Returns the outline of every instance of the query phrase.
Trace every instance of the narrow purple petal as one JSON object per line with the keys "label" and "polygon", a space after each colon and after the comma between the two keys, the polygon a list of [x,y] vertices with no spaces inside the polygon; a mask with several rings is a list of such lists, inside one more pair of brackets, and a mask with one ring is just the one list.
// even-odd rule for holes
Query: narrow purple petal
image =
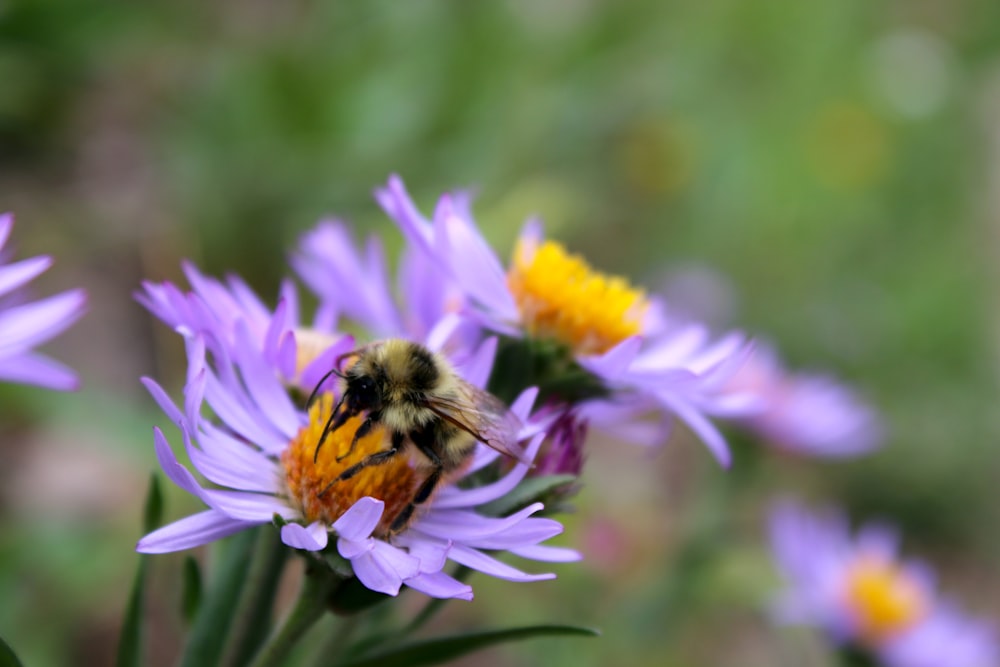
{"label": "narrow purple petal", "polygon": [[76,391],[80,385],[77,374],[70,368],[61,363],[39,354],[29,352],[25,352],[5,359],[0,359],[0,380],[38,386],[58,391]]}
{"label": "narrow purple petal", "polygon": [[660,397],[663,401],[673,412],[679,418],[687,424],[709,449],[721,465],[728,468],[731,464],[731,453],[725,440],[721,433],[705,416],[685,402],[674,397]]}
{"label": "narrow purple petal", "polygon": [[[440,492],[433,505],[435,509],[467,508],[477,506],[494,500],[503,496],[517,486],[530,468],[530,464],[518,463],[508,474],[495,482],[483,486],[465,490],[454,487],[446,487]],[[535,458],[544,438],[544,433],[539,433],[531,441],[525,451],[525,459],[531,462]]]}
{"label": "narrow purple petal", "polygon": [[451,560],[477,571],[499,578],[511,581],[524,582],[546,580],[555,578],[555,574],[551,573],[531,575],[499,561],[477,550],[460,545],[455,545],[450,553]]}
{"label": "narrow purple petal", "polygon": [[476,350],[472,357],[465,362],[460,370],[463,377],[471,384],[482,389],[488,381],[491,373],[499,339],[495,336],[486,339]]}
{"label": "narrow purple petal", "polygon": [[444,572],[435,572],[433,573],[422,573],[405,581],[406,585],[425,594],[435,598],[473,600],[473,592],[471,586],[459,582]]}
{"label": "narrow purple petal", "polygon": [[420,248],[429,255],[432,255],[431,243],[432,233],[430,222],[422,215],[413,203],[401,178],[393,173],[389,178],[385,188],[376,189],[375,198],[389,216],[395,221],[410,244]]}
{"label": "narrow purple petal", "polygon": [[[207,498],[207,493],[200,485],[194,477],[176,458],[171,447],[159,427],[154,427],[154,447],[159,464],[169,479],[182,489],[199,498],[209,506],[214,506]],[[249,517],[240,517],[246,519]]]}
{"label": "narrow purple petal", "polygon": [[585,357],[578,360],[583,367],[602,377],[614,379],[620,376],[626,371],[636,358],[642,344],[642,337],[634,336],[624,340],[602,355]]}
{"label": "narrow purple petal", "polygon": [[532,545],[523,547],[514,547],[508,550],[513,554],[523,558],[547,562],[558,562],[563,563],[579,561],[583,559],[583,555],[576,550],[567,548],[542,545]]}
{"label": "narrow purple petal", "polygon": [[516,304],[507,284],[506,272],[498,257],[470,220],[464,219],[446,206],[435,214],[435,233],[437,244],[435,249],[440,256],[448,259],[455,278],[470,297],[478,302],[502,321],[517,321],[519,314]]}
{"label": "narrow purple petal", "polygon": [[145,536],[137,543],[136,552],[154,554],[174,552],[203,545],[252,527],[261,523],[236,520],[218,511],[210,509],[184,518],[161,528]]}
{"label": "narrow purple petal", "polygon": [[527,517],[543,508],[542,503],[535,503],[509,516],[501,518],[489,518],[471,511],[457,510],[432,511],[417,520],[413,527],[429,535],[443,539],[451,539],[464,541],[487,538],[503,531],[521,522]]}
{"label": "narrow purple petal", "polygon": [[161,409],[174,424],[180,425],[186,422],[184,417],[180,410],[169,396],[155,380],[145,376],[139,379]]}
{"label": "narrow purple petal", "polygon": [[0,267],[0,295],[6,294],[29,282],[49,268],[53,260],[47,256],[39,256],[13,263]]}
{"label": "narrow purple petal", "polygon": [[299,518],[298,512],[274,496],[270,495],[237,491],[217,490],[203,490],[208,505],[224,512],[233,517],[241,520],[266,522],[271,520],[276,513],[284,519],[290,520]]}
{"label": "narrow purple petal", "polygon": [[299,428],[299,416],[288,394],[275,375],[274,370],[254,348],[254,344],[249,329],[241,321],[236,328],[236,354],[245,385],[256,406],[281,435],[291,438],[296,434]]}
{"label": "narrow purple petal", "polygon": [[86,293],[78,289],[68,291],[45,299],[10,308],[0,313],[0,355],[10,355],[42,343],[61,333],[83,314],[86,302]]}
{"label": "narrow purple petal", "polygon": [[13,224],[14,218],[12,213],[7,212],[0,215],[0,248],[4,247],[9,237]]}

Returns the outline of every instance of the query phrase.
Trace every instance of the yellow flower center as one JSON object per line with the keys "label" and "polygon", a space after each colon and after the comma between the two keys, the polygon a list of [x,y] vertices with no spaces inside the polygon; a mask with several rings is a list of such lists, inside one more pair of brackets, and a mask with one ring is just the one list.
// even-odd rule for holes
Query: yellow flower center
{"label": "yellow flower center", "polygon": [[895,634],[910,627],[927,613],[928,603],[925,592],[913,578],[894,564],[878,558],[862,557],[852,567],[848,576],[847,601],[857,620],[861,639],[868,644],[877,644]]}
{"label": "yellow flower center", "polygon": [[603,353],[627,338],[641,332],[648,303],[642,291],[632,287],[625,279],[595,272],[581,257],[569,253],[558,243],[546,241],[539,246],[521,242],[516,249],[513,265],[508,275],[508,283],[518,305],[524,325],[532,336],[553,338],[569,345],[578,354]]}
{"label": "yellow flower center", "polygon": [[291,501],[297,504],[307,524],[318,520],[331,525],[360,498],[370,496],[384,501],[385,506],[381,521],[375,532],[376,536],[386,536],[393,519],[410,503],[420,479],[406,456],[398,456],[385,463],[366,467],[349,479],[334,482],[344,470],[387,447],[384,428],[377,428],[358,440],[352,453],[346,456],[355,433],[362,422],[361,417],[353,417],[337,430],[329,433],[314,462],[316,448],[334,404],[332,394],[326,393],[320,396],[309,411],[309,423],[302,428],[281,456]]}

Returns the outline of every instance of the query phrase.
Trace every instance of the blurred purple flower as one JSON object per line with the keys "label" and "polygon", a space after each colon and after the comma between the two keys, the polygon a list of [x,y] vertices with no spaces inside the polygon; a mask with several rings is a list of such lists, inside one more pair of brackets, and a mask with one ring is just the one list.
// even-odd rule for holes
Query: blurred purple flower
{"label": "blurred purple flower", "polygon": [[[505,335],[553,337],[570,346],[580,364],[614,390],[608,403],[651,407],[686,422],[725,466],[731,458],[724,438],[707,417],[738,417],[750,415],[761,407],[755,396],[722,391],[749,355],[752,346],[742,334],[734,332],[712,342],[703,326],[672,323],[662,316],[660,300],[648,297],[619,278],[598,273],[554,242],[544,240],[540,224],[530,221],[520,235],[512,267],[507,270],[480,233],[471,215],[468,196],[463,193],[443,195],[430,221],[415,208],[400,178],[392,176],[386,186],[375,193],[378,200],[406,237],[410,251],[421,251],[429,258],[428,271],[438,271],[441,280],[461,293],[460,312],[484,326]],[[661,440],[669,430],[659,430]]]}
{"label": "blurred purple flower", "polygon": [[852,536],[845,518],[835,513],[813,514],[795,504],[785,502],[773,508],[770,523],[771,542],[775,558],[788,586],[775,605],[776,618],[784,623],[819,627],[837,644],[867,651],[886,667],[987,667],[998,664],[1000,652],[992,626],[981,620],[970,618],[935,595],[932,572],[924,564],[898,559],[898,534],[884,525],[867,525]]}
{"label": "blurred purple flower", "polygon": [[827,376],[816,374],[790,374],[782,366],[773,348],[759,344],[751,356],[726,385],[726,392],[757,396],[761,402],[759,411],[743,416],[739,422],[779,448],[794,452],[825,457],[851,457],[868,453],[880,445],[884,437],[882,423],[874,409],[864,402],[848,387]]}
{"label": "blurred purple flower", "polygon": [[[283,379],[295,376],[295,363],[301,356],[288,292],[272,314],[231,281],[228,289],[187,270],[197,291],[186,294],[172,285],[148,286],[140,298],[186,336],[189,366],[182,410],[155,381],[147,378],[143,383],[180,431],[194,469],[219,488],[205,488],[176,458],[162,431],[155,429],[155,446],[161,466],[173,482],[200,499],[210,508],[155,531],[138,541],[137,550],[149,553],[176,551],[204,544],[253,526],[271,522],[275,514],[286,521],[280,537],[289,546],[310,551],[325,549],[333,533],[339,554],[350,561],[359,580],[373,590],[395,596],[403,584],[435,597],[472,598],[472,589],[443,572],[447,560],[514,582],[552,578],[552,574],[530,575],[499,561],[486,552],[505,551],[540,561],[571,561],[579,557],[575,551],[540,544],[563,530],[558,521],[530,516],[543,508],[538,502],[508,517],[492,518],[477,513],[475,508],[504,496],[523,479],[529,465],[520,463],[494,483],[469,490],[446,484],[403,531],[388,538],[384,529],[386,504],[400,501],[398,485],[379,465],[339,484],[328,497],[352,498],[341,511],[317,506],[316,494],[295,492],[323,486],[328,478],[306,480],[308,487],[292,475],[321,476],[327,461],[337,459],[331,443],[325,448],[319,465],[296,466],[295,459],[305,447],[309,460],[329,409],[320,405],[307,413],[296,406]],[[489,374],[496,341],[490,339],[467,353],[459,370],[467,380],[481,385]],[[526,392],[511,408],[525,425],[521,433],[529,459],[536,455],[544,434],[528,415],[537,392]],[[479,446],[467,473],[472,473],[497,458],[494,450]],[[352,490],[386,489],[386,498],[349,496]],[[351,439],[348,424],[337,435]],[[381,448],[379,432],[371,436]],[[361,481],[369,470],[372,479]]]}
{"label": "blurred purple flower", "polygon": [[[12,263],[0,259],[0,380],[40,386],[60,391],[75,390],[79,385],[76,373],[62,364],[35,352],[33,348],[46,342],[73,324],[85,312],[86,294],[82,289],[70,290],[38,301],[28,302],[21,288],[49,268],[53,262],[49,256],[39,256]],[[10,213],[0,215],[0,252],[4,248],[13,226],[13,217]]]}

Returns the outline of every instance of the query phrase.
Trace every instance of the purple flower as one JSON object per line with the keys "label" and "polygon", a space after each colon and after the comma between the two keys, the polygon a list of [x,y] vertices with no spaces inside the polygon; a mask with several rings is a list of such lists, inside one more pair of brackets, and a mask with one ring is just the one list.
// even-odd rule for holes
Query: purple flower
{"label": "purple flower", "polygon": [[[288,293],[273,313],[258,308],[254,299],[236,298],[236,290],[198,279],[195,293],[186,294],[168,284],[147,289],[142,299],[155,306],[158,316],[182,329],[187,342],[189,365],[182,409],[151,378],[143,382],[180,432],[189,457],[196,471],[217,488],[206,488],[176,458],[163,432],[155,430],[155,446],[160,463],[169,478],[209,507],[141,538],[136,549],[147,554],[174,551],[201,545],[280,516],[285,521],[280,538],[291,547],[313,552],[327,548],[332,538],[340,555],[350,561],[358,579],[372,590],[396,596],[402,584],[436,597],[472,598],[472,590],[443,571],[449,560],[500,578],[521,582],[551,578],[552,574],[528,574],[491,556],[489,552],[506,551],[538,561],[567,561],[579,558],[575,551],[540,544],[563,531],[558,521],[532,516],[543,508],[538,502],[506,517],[494,518],[477,513],[476,508],[504,496],[524,478],[529,465],[520,463],[490,485],[467,489],[446,483],[401,532],[391,535],[387,525],[412,498],[418,474],[404,457],[367,469],[319,494],[344,468],[385,446],[379,429],[359,439],[354,455],[338,462],[338,452],[345,452],[361,421],[355,418],[330,435],[315,462],[313,454],[335,398],[331,392],[323,393],[310,411],[300,409],[290,393],[303,388],[296,381],[296,359],[302,367],[296,316],[291,318]],[[481,385],[489,374],[496,341],[491,339],[466,352],[457,368],[468,381]],[[544,434],[529,414],[537,392],[527,391],[511,408],[525,425],[521,433],[529,459],[536,455]],[[468,475],[495,460],[498,453],[480,446],[466,471]],[[203,307],[210,302],[226,312]]]}
{"label": "purple flower", "polygon": [[747,361],[729,381],[725,391],[757,396],[760,400],[760,410],[739,419],[740,423],[757,433],[775,446],[790,451],[826,457],[848,457],[862,455],[878,447],[883,439],[883,428],[877,413],[848,387],[827,376],[818,374],[790,374],[783,367],[772,347],[759,345]]}
{"label": "purple flower", "polygon": [[839,645],[852,646],[870,653],[888,667],[930,667],[937,664],[952,667],[987,667],[998,664],[1000,651],[991,626],[980,620],[969,618],[936,595],[930,570],[921,563],[899,560],[897,533],[882,525],[867,525],[852,536],[845,519],[837,513],[814,514],[787,502],[772,510],[770,525],[772,547],[778,565],[788,585],[775,604],[775,616],[783,623],[817,626]]}
{"label": "purple flower", "polygon": [[[405,235],[410,251],[420,251],[430,258],[428,266],[440,274],[440,280],[461,293],[460,309],[467,317],[505,336],[553,339],[567,346],[580,364],[613,390],[609,404],[651,407],[687,423],[724,465],[731,460],[725,439],[708,418],[748,416],[760,407],[755,396],[721,391],[750,354],[751,346],[742,334],[733,333],[711,342],[704,327],[678,324],[663,318],[661,301],[629,285],[624,279],[595,272],[583,259],[567,252],[561,245],[543,238],[540,223],[529,222],[520,235],[511,266],[506,269],[477,229],[470,212],[468,197],[463,194],[444,194],[430,221],[415,208],[399,177],[391,177],[386,187],[377,191],[376,198]],[[659,430],[661,440],[668,429]]]}
{"label": "purple flower", "polygon": [[[21,288],[50,267],[52,262],[49,256],[39,256],[12,263],[0,260],[0,380],[36,385],[62,391],[78,389],[79,383],[76,374],[66,366],[34,351],[36,347],[55,337],[75,322],[85,312],[86,296],[82,289],[74,289],[41,300],[28,302]],[[3,213],[0,217],[0,252],[4,248],[13,226],[13,215]]]}

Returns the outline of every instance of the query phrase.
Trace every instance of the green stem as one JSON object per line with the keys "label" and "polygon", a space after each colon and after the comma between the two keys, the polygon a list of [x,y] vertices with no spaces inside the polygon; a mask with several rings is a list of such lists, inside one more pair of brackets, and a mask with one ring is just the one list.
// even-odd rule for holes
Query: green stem
{"label": "green stem", "polygon": [[236,667],[247,664],[264,639],[270,627],[275,594],[288,550],[269,525],[261,528],[255,547],[253,558],[233,620],[223,666]]}
{"label": "green stem", "polygon": [[314,657],[313,666],[318,667],[329,667],[333,662],[331,656],[336,656],[343,653],[345,647],[351,635],[359,625],[360,615],[356,615],[344,617],[335,617],[338,622],[333,631],[326,635]]}
{"label": "green stem", "polygon": [[327,598],[340,579],[325,567],[310,565],[303,580],[299,596],[293,608],[277,633],[272,636],[253,662],[251,667],[277,667],[286,664],[286,658],[298,641],[314,623],[322,617],[327,608]]}

